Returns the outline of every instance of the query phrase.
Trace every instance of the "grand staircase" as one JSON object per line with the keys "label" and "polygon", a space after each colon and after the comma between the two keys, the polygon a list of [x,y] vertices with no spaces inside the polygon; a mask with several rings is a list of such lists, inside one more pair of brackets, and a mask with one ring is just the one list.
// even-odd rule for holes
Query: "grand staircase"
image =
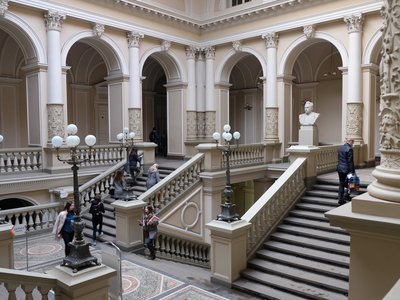
{"label": "grand staircase", "polygon": [[[103,216],[103,233],[101,236],[97,236],[97,240],[104,242],[110,241],[115,242],[116,232],[116,224],[115,220],[114,209],[111,203],[117,200],[108,195],[102,198],[105,209],[105,213]],[[136,178],[136,183],[133,183],[130,175],[126,175],[125,177],[127,184],[131,186],[132,190],[130,193],[131,199],[133,199],[135,195],[137,197],[147,190],[146,187],[147,169]],[[83,214],[83,218],[85,221],[86,225],[83,232],[90,242],[92,239],[92,231],[93,229],[91,220],[92,216],[89,212],[88,214],[89,208],[87,208],[86,213]],[[160,166],[159,171],[161,180],[167,176],[175,170],[174,168]]]}
{"label": "grand staircase", "polygon": [[[338,300],[347,299],[348,290],[350,237],[342,228],[331,227],[324,213],[338,206],[337,199],[338,182],[318,179],[313,188],[305,193],[297,204],[276,230],[257,252],[255,256],[248,262],[247,268],[241,274],[241,278],[233,283],[233,288],[237,289],[264,299],[280,299],[284,300],[297,299],[321,299]],[[366,185],[361,187],[360,193],[366,192]]]}

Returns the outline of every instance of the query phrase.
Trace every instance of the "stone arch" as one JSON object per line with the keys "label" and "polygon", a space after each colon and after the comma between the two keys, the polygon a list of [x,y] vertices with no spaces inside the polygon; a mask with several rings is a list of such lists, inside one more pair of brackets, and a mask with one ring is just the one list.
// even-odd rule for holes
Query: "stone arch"
{"label": "stone arch", "polygon": [[283,54],[281,59],[278,63],[278,75],[289,74],[291,73],[295,62],[297,58],[302,51],[309,46],[322,40],[328,41],[335,46],[339,53],[341,57],[342,61],[342,67],[347,67],[348,63],[348,54],[346,49],[342,43],[329,34],[321,32],[316,32],[315,39],[309,40],[304,36],[299,37],[299,38],[292,42]]}
{"label": "stone arch", "polygon": [[242,47],[242,51],[238,52],[233,49],[230,50],[226,55],[220,62],[217,67],[215,73],[215,82],[228,82],[230,74],[232,69],[237,63],[240,59],[247,55],[251,54],[255,56],[261,65],[262,69],[262,73],[265,75],[266,73],[267,63],[263,55],[251,48],[247,47]]}
{"label": "stone arch", "polygon": [[43,45],[40,41],[38,36],[26,22],[8,11],[4,14],[4,18],[0,18],[0,28],[6,32],[13,37],[20,47],[24,55],[26,65],[34,63],[46,64],[46,52]]}
{"label": "stone arch", "polygon": [[372,63],[377,65],[380,54],[382,43],[381,38],[382,40],[382,31],[378,29],[375,33],[367,43],[364,53],[363,58],[363,65],[367,65]]}
{"label": "stone arch", "polygon": [[110,38],[105,34],[102,35],[101,38],[94,37],[92,31],[88,30],[87,31],[83,31],[77,34],[67,41],[62,48],[61,53],[61,61],[62,65],[66,65],[67,57],[69,52],[71,48],[75,43],[79,41],[87,44],[93,47],[102,57],[107,67],[109,75],[117,74],[120,73],[124,74],[128,74],[129,72],[128,64],[124,58],[123,54],[118,45]]}
{"label": "stone arch", "polygon": [[167,82],[187,82],[187,76],[184,65],[180,61],[178,57],[172,50],[164,51],[161,46],[157,46],[149,49],[144,53],[140,60],[140,72],[142,73],[144,65],[147,59],[151,56],[161,65],[166,75]]}

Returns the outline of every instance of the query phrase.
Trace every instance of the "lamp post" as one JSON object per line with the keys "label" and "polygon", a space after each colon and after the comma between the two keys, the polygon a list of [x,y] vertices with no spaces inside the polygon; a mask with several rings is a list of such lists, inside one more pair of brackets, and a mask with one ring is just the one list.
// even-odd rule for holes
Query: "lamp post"
{"label": "lamp post", "polygon": [[[6,222],[4,218],[5,217],[0,217],[0,226],[2,224],[6,224]],[[4,139],[4,138],[0,133],[0,145]],[[1,211],[1,207],[0,209]]]}
{"label": "lamp post", "polygon": [[225,203],[221,205],[221,213],[217,216],[217,220],[229,222],[236,221],[240,219],[239,215],[235,211],[235,204],[233,204],[231,200],[233,195],[233,191],[230,182],[230,156],[233,149],[235,149],[231,145],[232,137],[236,142],[235,148],[239,147],[238,146],[238,141],[240,137],[240,133],[237,131],[232,134],[230,132],[231,126],[227,124],[223,127],[224,132],[222,133],[222,137],[224,144],[220,145],[219,141],[221,138],[221,134],[218,132],[214,132],[213,137],[217,145],[217,149],[221,150],[226,159],[226,185],[224,189]]}
{"label": "lamp post", "polygon": [[0,133],[0,145],[4,139],[4,138]]}
{"label": "lamp post", "polygon": [[[57,159],[62,162],[71,165],[71,169],[73,172],[73,187],[74,211],[75,215],[73,223],[74,239],[69,246],[71,247],[69,255],[63,259],[62,265],[66,265],[72,268],[74,273],[78,271],[81,268],[92,265],[92,263],[98,264],[97,258],[91,255],[89,248],[90,244],[85,241],[82,232],[85,226],[85,224],[80,215],[81,211],[80,198],[78,180],[78,174],[79,164],[91,158],[81,159],[78,151],[78,146],[80,142],[80,138],[76,135],[77,131],[77,126],[73,124],[69,124],[66,129],[68,135],[65,141],[68,148],[70,148],[70,155],[66,158],[61,158],[59,154],[59,150],[64,141],[62,137],[58,136],[54,136],[52,139],[52,144],[57,152]],[[92,146],[96,143],[96,137],[92,135],[87,135],[84,142],[89,146],[89,156],[90,158]]]}
{"label": "lamp post", "polygon": [[134,142],[135,132],[131,131],[132,132],[129,132],[129,128],[125,127],[124,127],[122,132],[117,134],[117,139],[120,143],[121,141],[121,149],[124,148],[126,149],[127,159],[128,161],[129,157],[129,150],[132,148],[134,148]]}

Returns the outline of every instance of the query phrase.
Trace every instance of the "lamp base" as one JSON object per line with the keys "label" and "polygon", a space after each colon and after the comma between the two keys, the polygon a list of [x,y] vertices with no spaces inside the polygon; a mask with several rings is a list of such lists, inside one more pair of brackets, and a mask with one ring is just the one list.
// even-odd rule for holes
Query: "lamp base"
{"label": "lamp base", "polygon": [[240,220],[239,214],[235,213],[234,206],[235,208],[235,204],[229,203],[227,202],[221,205],[221,214],[219,214],[216,219],[220,221],[231,222]]}
{"label": "lamp base", "polygon": [[91,255],[89,249],[89,245],[90,244],[86,243],[82,245],[76,245],[72,243],[69,244],[70,248],[70,252],[68,256],[63,259],[62,266],[67,266],[73,269],[73,273],[75,273],[80,269],[94,265],[99,265],[98,260],[98,258]]}

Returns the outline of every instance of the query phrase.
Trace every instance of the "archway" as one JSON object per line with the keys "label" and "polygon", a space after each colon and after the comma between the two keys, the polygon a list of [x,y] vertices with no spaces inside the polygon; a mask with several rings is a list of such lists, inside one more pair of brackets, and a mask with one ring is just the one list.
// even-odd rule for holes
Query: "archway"
{"label": "archway", "polygon": [[[39,62],[43,62],[43,50],[34,32],[32,32],[30,27],[21,20],[11,14],[7,14],[5,17],[0,19],[0,93],[3,97],[0,97],[0,133],[5,137],[4,141],[0,144],[0,148],[13,148],[26,147],[30,145],[41,145],[41,132],[36,128],[41,128],[40,124],[41,116],[39,105],[39,82],[37,71],[27,70],[26,66],[37,66]],[[29,72],[29,78],[26,77]]]}
{"label": "archway", "polygon": [[[122,77],[124,65],[118,51],[115,46],[108,43],[106,38],[99,39],[92,36],[85,32],[76,36],[64,46],[62,57],[65,57],[65,63],[69,68],[67,74],[67,91],[68,123],[73,123],[77,125],[79,129],[78,134],[82,137],[88,134],[94,134],[97,138],[97,144],[108,144],[111,140],[115,140],[116,133],[120,132],[123,126],[124,113],[123,108]],[[114,82],[114,87],[109,89],[109,76],[114,75],[113,81],[119,77],[119,84]],[[113,115],[112,123],[110,123],[109,115]],[[115,93],[109,95],[110,90]]]}

